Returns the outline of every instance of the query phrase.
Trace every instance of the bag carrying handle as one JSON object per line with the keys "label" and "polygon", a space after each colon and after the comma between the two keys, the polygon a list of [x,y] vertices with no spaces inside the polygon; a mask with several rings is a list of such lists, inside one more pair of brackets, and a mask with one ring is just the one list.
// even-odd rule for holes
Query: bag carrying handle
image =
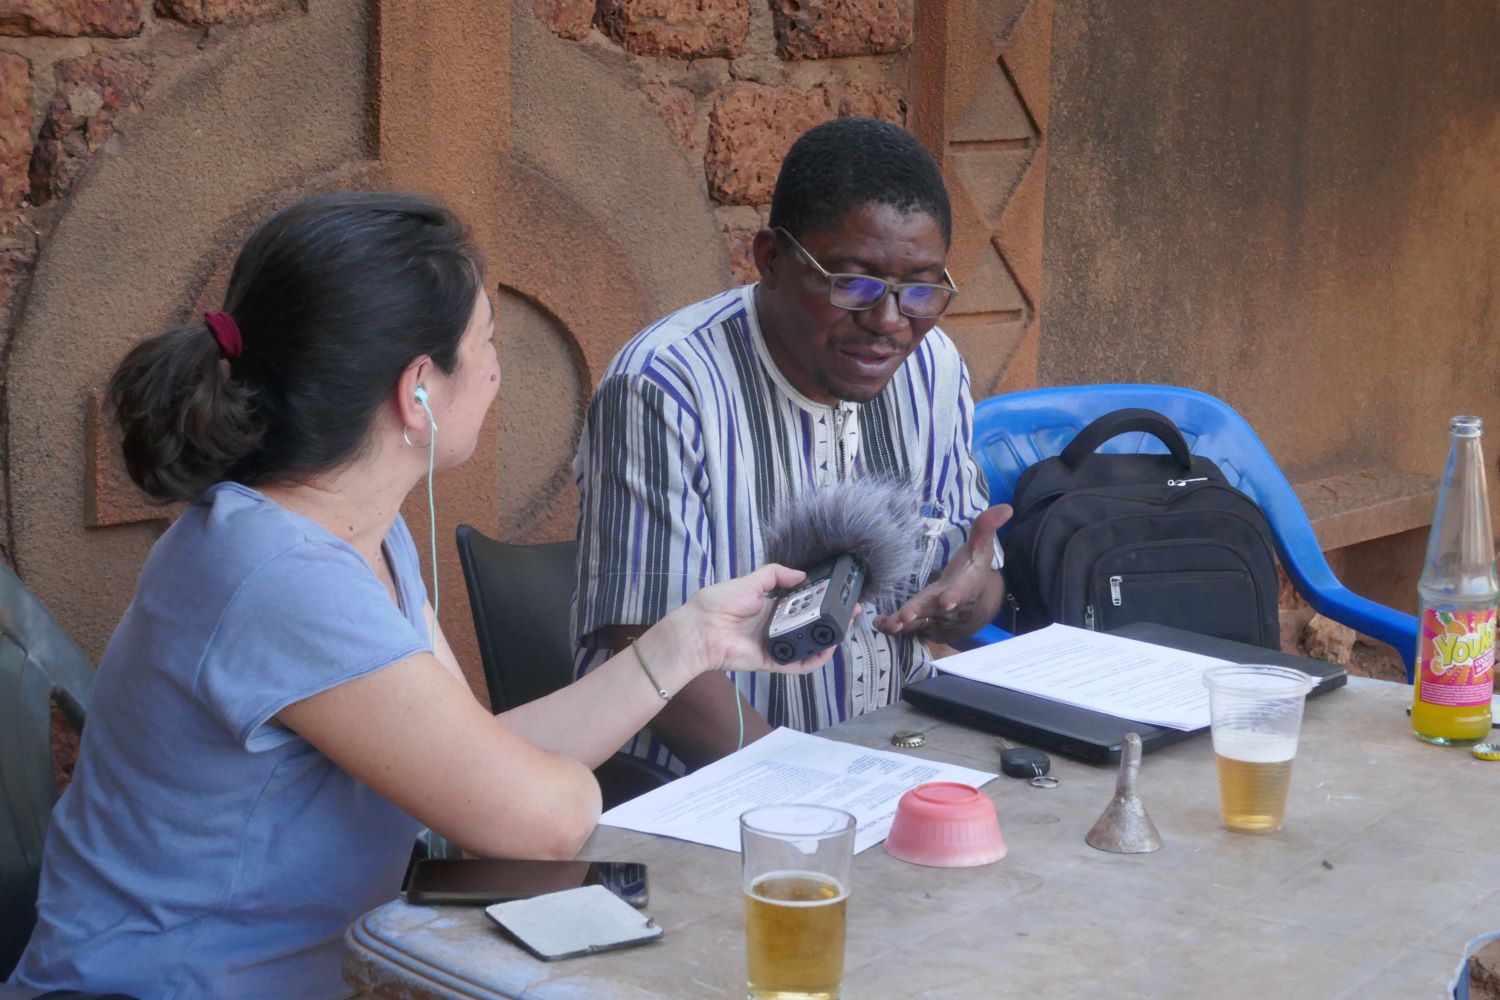
{"label": "bag carrying handle", "polygon": [[1187,472],[1191,467],[1191,457],[1188,446],[1180,431],[1171,420],[1158,412],[1143,408],[1126,408],[1111,412],[1099,417],[1082,429],[1061,453],[1060,459],[1071,470],[1076,470],[1079,464],[1106,442],[1119,435],[1132,432],[1148,433],[1163,443],[1181,468]]}

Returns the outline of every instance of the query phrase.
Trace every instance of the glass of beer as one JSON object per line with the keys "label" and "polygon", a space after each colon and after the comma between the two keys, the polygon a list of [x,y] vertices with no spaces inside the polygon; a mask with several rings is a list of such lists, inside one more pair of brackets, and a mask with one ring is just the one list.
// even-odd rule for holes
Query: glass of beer
{"label": "glass of beer", "polygon": [[1211,731],[1217,766],[1222,821],[1225,827],[1234,832],[1267,833],[1279,830],[1284,822],[1292,766],[1296,753],[1305,696],[1317,682],[1312,676],[1297,670],[1278,666],[1228,665],[1205,670],[1204,681],[1210,692]]}
{"label": "glass of beer", "polygon": [[848,900],[856,821],[850,813],[826,806],[789,804],[761,806],[747,811],[740,818],[749,996],[755,1000],[839,1000],[842,981]]}

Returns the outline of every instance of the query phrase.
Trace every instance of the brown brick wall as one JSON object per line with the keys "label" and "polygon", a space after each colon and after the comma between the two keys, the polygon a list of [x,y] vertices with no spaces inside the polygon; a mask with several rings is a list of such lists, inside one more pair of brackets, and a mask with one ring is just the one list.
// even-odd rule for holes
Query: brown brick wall
{"label": "brown brick wall", "polygon": [[715,205],[732,268],[725,281],[754,281],[748,241],[764,223],[778,166],[791,142],[804,130],[835,115],[870,115],[905,124],[907,109],[907,64],[912,44],[915,0],[644,0],[534,0],[530,13],[554,33],[603,56],[606,49],[629,60],[626,67],[686,151],[703,164],[705,190]]}

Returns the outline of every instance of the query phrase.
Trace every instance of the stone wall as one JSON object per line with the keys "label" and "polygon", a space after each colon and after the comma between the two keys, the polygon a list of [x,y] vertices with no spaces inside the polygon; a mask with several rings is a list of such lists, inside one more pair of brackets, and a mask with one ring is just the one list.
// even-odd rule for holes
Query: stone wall
{"label": "stone wall", "polygon": [[[279,17],[297,9],[297,0],[158,0],[154,6],[147,0],[20,0],[0,6],[0,359],[9,366],[14,321],[27,293],[37,256],[66,207],[73,188],[95,157],[107,149],[120,123],[139,112],[152,93],[154,83],[173,80],[185,67],[221,46],[239,26]],[[14,563],[14,525],[6,509],[0,556]],[[10,467],[8,450],[0,452],[8,480]],[[11,434],[0,435],[0,449],[7,449]]]}
{"label": "stone wall", "polygon": [[[974,368],[977,394],[1033,379],[1040,282],[1042,153],[1051,0],[956,4],[937,21],[913,0],[512,0],[451,0],[435,18],[427,7],[389,0],[20,0],[0,6],[0,355],[5,476],[0,551],[93,657],[125,607],[145,551],[176,512],[149,504],[126,480],[98,399],[115,361],[136,341],[218,303],[235,247],[266,214],[314,189],[379,184],[429,191],[447,200],[472,226],[487,257],[500,308],[505,389],[473,460],[437,482],[444,625],[478,689],[482,686],[451,531],[463,521],[511,541],[569,537],[577,498],[567,469],[585,405],[610,356],[640,327],[676,307],[753,277],[748,240],[765,221],[778,162],[804,128],[839,114],[869,114],[912,125],[938,154],[956,194],[954,272],[966,294],[951,323]],[[1006,169],[975,179],[975,152],[999,155]],[[407,507],[414,532],[427,531],[425,503]]]}
{"label": "stone wall", "polygon": [[726,242],[734,281],[754,281],[749,240],[765,223],[779,163],[794,139],[809,127],[837,115],[871,115],[906,124],[908,63],[913,40],[914,0],[597,0],[535,0],[529,11],[553,33],[616,65],[623,82],[636,87],[660,114],[683,151],[702,164],[706,190]]}
{"label": "stone wall", "polygon": [[1447,453],[1449,416],[1472,412],[1486,417],[1492,495],[1500,511],[1496,431],[1500,424],[1500,90],[1500,10],[1491,0],[1361,0],[1127,4],[1081,0],[1058,6],[1054,26],[1052,127],[1046,227],[1047,321],[1039,371],[1043,382],[1144,381],[1188,385],[1224,398],[1250,420],[1310,507],[1326,507],[1329,519],[1365,521],[1359,531],[1335,530],[1351,589],[1411,609],[1435,483]]}
{"label": "stone wall", "polygon": [[[264,215],[313,189],[378,184],[435,192],[475,227],[499,302],[504,388],[473,460],[437,482],[444,626],[481,686],[451,530],[464,521],[512,542],[569,537],[577,504],[568,466],[586,402],[611,356],[643,324],[751,275],[748,240],[765,221],[777,162],[807,125],[842,114],[871,114],[907,124],[938,156],[954,200],[953,274],[964,292],[943,323],[968,358],[976,398],[1041,383],[1136,380],[1189,384],[1221,395],[1246,413],[1309,498],[1334,497],[1345,568],[1372,597],[1409,592],[1403,579],[1450,412],[1471,407],[1495,420],[1495,332],[1500,88],[1489,54],[1500,45],[1492,3],[1440,0],[1429,13],[1397,0],[1360,0],[1334,9],[1292,2],[1133,5],[1019,0],[452,0],[441,8],[395,0],[16,0],[0,5],[0,359],[4,456],[0,551],[95,657],[127,601],[144,553],[173,513],[146,505],[124,478],[96,400],[113,364],[132,343],[216,302],[233,250]],[[425,501],[406,509],[414,532],[427,531]]]}

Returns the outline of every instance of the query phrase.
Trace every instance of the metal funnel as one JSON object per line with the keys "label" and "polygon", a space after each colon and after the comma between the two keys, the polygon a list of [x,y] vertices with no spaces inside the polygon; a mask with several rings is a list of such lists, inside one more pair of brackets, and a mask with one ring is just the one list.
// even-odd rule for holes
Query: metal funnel
{"label": "metal funnel", "polygon": [[1141,763],[1142,744],[1139,735],[1133,732],[1125,736],[1114,797],[1085,838],[1087,845],[1103,851],[1126,854],[1149,853],[1160,849],[1164,844],[1135,789]]}

